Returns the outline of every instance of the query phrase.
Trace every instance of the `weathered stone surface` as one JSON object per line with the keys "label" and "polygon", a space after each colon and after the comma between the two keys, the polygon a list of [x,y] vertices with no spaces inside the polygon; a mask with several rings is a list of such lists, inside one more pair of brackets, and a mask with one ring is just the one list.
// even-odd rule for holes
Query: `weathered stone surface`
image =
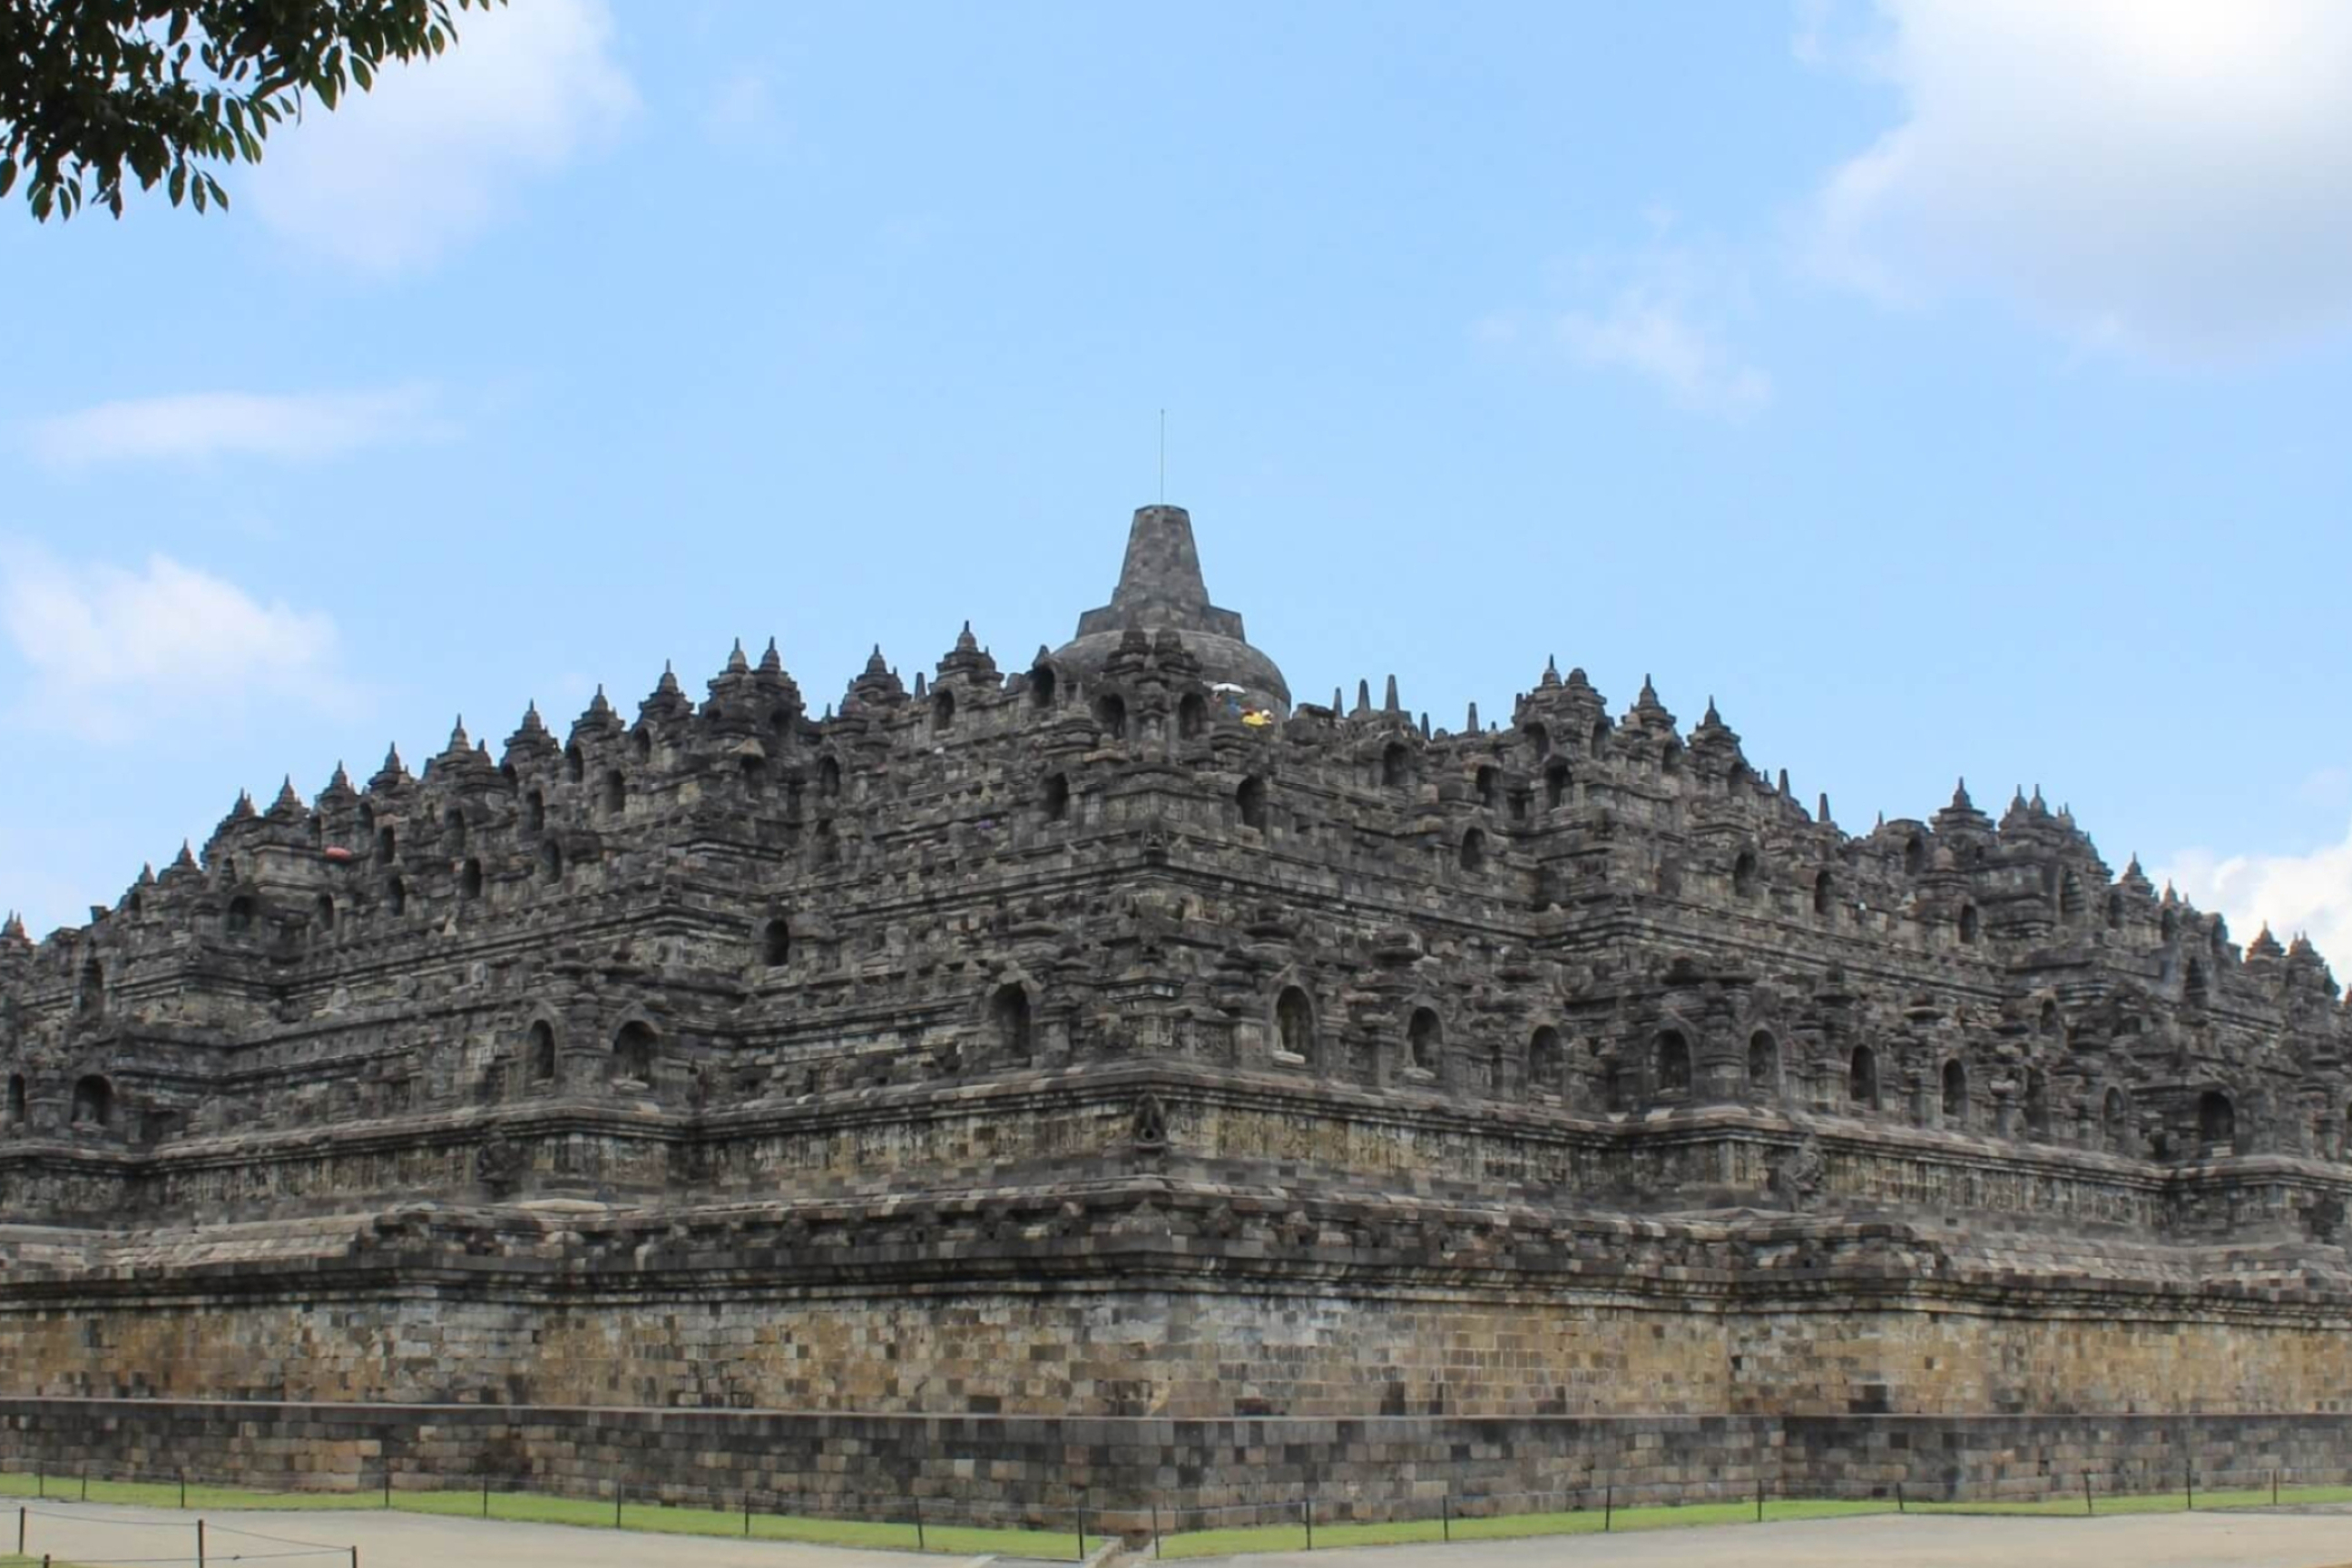
{"label": "weathered stone surface", "polygon": [[600,696],[560,742],[530,710],[495,763],[462,730],[414,777],[394,754],[367,783],[237,805],[213,837],[78,931],[0,940],[0,1453],[318,1474],[327,1485],[492,1468],[586,1489],[624,1465],[641,1481],[858,1498],[990,1496],[1051,1517],[1085,1485],[1101,1508],[1306,1489],[1367,1510],[1425,1494],[1610,1483],[1634,1499],[1690,1487],[2029,1490],[2069,1471],[2177,1464],[2180,1452],[2310,1457],[2352,1436],[2352,1274],[2344,1253],[2352,1022],[2308,945],[2234,947],[2217,921],[2106,867],[2066,814],[2020,795],[1996,823],[1968,802],[1853,837],[1752,768],[1714,708],[1686,736],[1649,688],[1616,719],[1580,672],[1546,671],[1505,728],[1433,733],[1395,703],[1294,707],[1281,672],[1209,598],[1181,511],[1139,511],[1118,589],[1069,645],[1008,679],[969,631],[911,692],[879,654],[820,719],[774,658],[733,655],[698,706],[667,672],[629,724]]}

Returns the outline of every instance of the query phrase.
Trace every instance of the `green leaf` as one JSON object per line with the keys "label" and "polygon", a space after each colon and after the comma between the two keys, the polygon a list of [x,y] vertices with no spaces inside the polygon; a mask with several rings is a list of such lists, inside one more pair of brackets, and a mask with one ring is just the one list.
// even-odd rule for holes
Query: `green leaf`
{"label": "green leaf", "polygon": [[187,186],[188,166],[183,162],[174,165],[170,175],[168,193],[171,203],[175,206],[182,205]]}
{"label": "green leaf", "polygon": [[12,187],[17,176],[18,167],[16,160],[12,158],[0,159],[0,197],[5,197]]}

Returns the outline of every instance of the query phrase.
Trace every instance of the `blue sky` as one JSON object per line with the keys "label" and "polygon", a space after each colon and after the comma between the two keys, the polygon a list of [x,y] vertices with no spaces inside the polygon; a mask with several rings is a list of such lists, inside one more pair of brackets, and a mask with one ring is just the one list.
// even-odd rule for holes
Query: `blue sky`
{"label": "blue sky", "polygon": [[1503,715],[1553,654],[1626,707],[1647,672],[1687,724],[1715,698],[1749,752],[1853,829],[1943,805],[1958,774],[1995,812],[2019,783],[2070,803],[2116,868],[2133,849],[2250,936],[2263,917],[2352,963],[2352,740],[2345,732],[2347,461],[2340,416],[2352,392],[2352,13],[2328,3],[1966,0],[1800,5],[779,6],[750,0],[516,0],[436,62],[278,136],[222,216],[162,207],[46,226],[0,212],[11,372],[0,384],[0,901],[46,931],[207,833],[236,797],[438,750],[457,713],[497,748],[533,697],[561,729],[602,682],[627,712],[672,658],[690,689],[772,634],[814,703],[835,698],[877,640],[908,679],[943,654],[965,617],[1010,666],[1107,596],[1129,509],[1154,499],[1158,410],[1169,411],[1168,499],[1192,508],[1212,585],[1308,698],[1391,673],[1438,724]]}

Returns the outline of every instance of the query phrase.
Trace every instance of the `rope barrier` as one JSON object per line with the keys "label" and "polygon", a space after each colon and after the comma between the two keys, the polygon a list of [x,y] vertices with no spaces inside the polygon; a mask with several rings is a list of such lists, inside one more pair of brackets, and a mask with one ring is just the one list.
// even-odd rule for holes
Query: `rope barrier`
{"label": "rope barrier", "polygon": [[338,1552],[346,1552],[347,1548],[328,1543],[285,1537],[260,1531],[232,1527],[214,1521],[208,1526],[213,1533],[233,1535],[280,1544],[306,1547]]}

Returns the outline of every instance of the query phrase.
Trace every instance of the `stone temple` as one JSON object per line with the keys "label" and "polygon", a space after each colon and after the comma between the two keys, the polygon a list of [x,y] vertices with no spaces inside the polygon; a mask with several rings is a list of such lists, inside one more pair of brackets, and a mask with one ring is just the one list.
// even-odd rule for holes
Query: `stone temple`
{"label": "stone temple", "polygon": [[669,673],[627,719],[601,696],[561,735],[532,710],[496,753],[459,731],[426,764],[236,805],[208,842],[37,945],[12,921],[0,942],[0,1462],[312,1473],[321,1486],[490,1473],[578,1490],[614,1475],[862,1507],[911,1495],[1056,1514],[1303,1495],[1365,1512],[1439,1489],[1497,1492],[1611,1482],[1622,1499],[1707,1489],[1966,1496],[2067,1486],[2074,1472],[2339,1465],[2352,1429],[2351,1021],[2318,954],[2262,935],[2244,947],[2033,796],[1848,832],[1753,767],[1714,710],[1685,731],[1646,685],[1627,711],[1549,666],[1504,723],[1433,731],[1388,700],[1306,704],[1206,588],[1185,511],[1137,511],[1117,588],[1065,644],[1007,673],[968,631],[910,691],[878,653],[821,718],[775,658],[732,657],[698,703]]}

